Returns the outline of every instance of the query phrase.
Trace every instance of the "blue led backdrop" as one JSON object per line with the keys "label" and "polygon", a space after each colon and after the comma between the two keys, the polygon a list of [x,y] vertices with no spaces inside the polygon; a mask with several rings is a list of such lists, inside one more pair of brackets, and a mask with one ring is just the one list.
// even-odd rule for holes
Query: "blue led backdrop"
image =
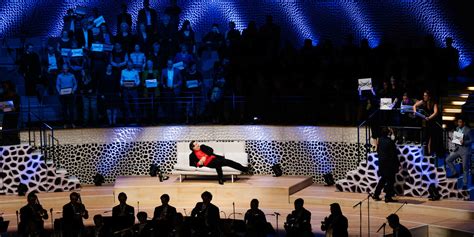
{"label": "blue led backdrop", "polygon": [[[311,38],[315,44],[325,39],[330,39],[336,44],[341,44],[346,36],[352,34],[356,41],[367,38],[371,47],[375,47],[385,38],[393,40],[403,40],[409,38],[419,39],[426,34],[433,35],[438,46],[442,45],[445,37],[449,36],[454,39],[454,46],[460,50],[460,63],[463,68],[470,64],[474,55],[474,28],[469,17],[469,1],[415,0],[362,0],[358,1],[330,0],[249,0],[242,1],[233,0],[182,0],[177,3],[182,8],[181,21],[188,18],[197,34],[198,39],[209,29],[212,23],[219,23],[223,32],[229,20],[236,22],[238,29],[243,30],[250,20],[255,20],[259,25],[263,23],[265,15],[273,15],[275,22],[281,26],[283,36],[291,40],[300,46],[305,38]],[[6,37],[37,36],[58,36],[62,27],[62,17],[66,14],[66,10],[78,6],[86,6],[90,8],[97,8],[110,24],[111,29],[115,31],[115,16],[120,10],[121,0],[0,0],[0,38]],[[138,10],[142,8],[143,0],[133,1],[127,0],[129,11],[136,20]],[[151,0],[151,6],[156,9],[162,14],[168,0],[155,1]]]}

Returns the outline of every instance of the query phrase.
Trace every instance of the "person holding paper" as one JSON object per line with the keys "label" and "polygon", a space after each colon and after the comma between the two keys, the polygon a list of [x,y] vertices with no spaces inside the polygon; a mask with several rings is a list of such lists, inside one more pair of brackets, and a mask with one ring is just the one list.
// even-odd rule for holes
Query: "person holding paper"
{"label": "person holding paper", "polygon": [[[135,122],[137,122],[137,116],[139,111],[137,97],[138,99],[138,93],[137,89],[140,84],[140,80],[138,71],[133,68],[133,63],[130,61],[128,61],[126,69],[122,70],[120,84],[123,90],[123,95],[126,111],[126,120],[128,121],[130,117],[134,118]],[[134,110],[134,115],[131,110],[131,104],[133,104]]]}
{"label": "person holding paper", "polygon": [[428,155],[432,155],[435,151],[439,152],[439,148],[443,147],[439,138],[443,137],[442,136],[441,131],[437,122],[439,118],[438,105],[433,99],[429,91],[425,91],[423,95],[423,99],[416,102],[413,107],[413,111],[416,112],[418,108],[422,109],[426,115],[425,119],[426,121],[425,131],[426,135],[425,138],[427,142]]}
{"label": "person holding paper", "polygon": [[457,118],[457,126],[453,134],[453,138],[452,142],[455,144],[455,148],[449,155],[446,159],[446,164],[451,174],[448,178],[457,178],[458,174],[455,168],[454,163],[457,158],[462,158],[463,176],[463,189],[467,189],[468,177],[469,171],[470,173],[470,169],[471,145],[472,141],[470,128],[465,125],[465,121],[461,118]]}
{"label": "person holding paper", "polygon": [[64,123],[64,129],[69,125],[74,128],[75,126],[73,123],[74,118],[75,100],[74,94],[77,89],[77,81],[74,75],[69,72],[69,65],[65,62],[62,67],[62,72],[58,76],[56,82],[56,89],[60,97],[59,99],[61,104]]}

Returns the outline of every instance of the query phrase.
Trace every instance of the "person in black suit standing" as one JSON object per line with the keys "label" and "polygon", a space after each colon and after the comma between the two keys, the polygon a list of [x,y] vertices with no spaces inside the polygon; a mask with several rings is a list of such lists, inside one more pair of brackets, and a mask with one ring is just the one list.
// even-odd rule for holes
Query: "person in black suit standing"
{"label": "person in black suit standing", "polygon": [[395,192],[394,190],[395,178],[396,174],[398,171],[400,166],[400,162],[398,158],[398,150],[396,146],[394,141],[389,138],[390,132],[389,128],[385,127],[381,129],[380,137],[378,142],[377,151],[379,160],[378,161],[379,165],[378,174],[380,178],[373,195],[374,200],[379,201],[381,200],[379,196],[385,185],[385,202],[398,202],[392,198]]}
{"label": "person in black suit standing", "polygon": [[157,22],[157,14],[155,10],[150,7],[150,5],[149,0],[144,0],[143,3],[144,8],[140,10],[139,9],[138,15],[137,26],[139,26],[142,22],[146,27],[148,32],[154,32],[156,28]]}
{"label": "person in black suit standing", "polygon": [[172,232],[174,231],[176,224],[177,212],[175,207],[169,205],[170,198],[168,194],[163,194],[160,198],[162,205],[155,208],[154,212],[153,221],[155,221],[157,228],[156,227],[157,232],[161,233],[164,235],[162,236],[167,236]]}
{"label": "person in black suit standing", "polygon": [[19,229],[18,231],[20,236],[39,236],[37,237],[45,236],[44,227],[44,220],[48,219],[48,214],[46,210],[39,204],[38,199],[35,193],[29,193],[27,197],[28,204],[20,209],[20,218]]}
{"label": "person in black suit standing", "polygon": [[326,235],[338,237],[348,237],[348,221],[346,217],[342,214],[341,206],[337,203],[332,203],[330,206],[331,215],[328,216],[330,217],[325,217],[324,221],[321,222],[321,230],[326,231]]}
{"label": "person in black suit standing", "polygon": [[119,231],[128,228],[132,227],[134,225],[135,221],[134,207],[131,206],[126,203],[127,199],[127,195],[123,192],[122,192],[118,194],[118,199],[120,203],[120,204],[112,208],[112,215],[114,222],[114,231]]}
{"label": "person in black suit standing", "polygon": [[287,237],[298,237],[313,236],[312,232],[311,221],[311,213],[303,207],[305,201],[301,198],[299,198],[294,201],[295,210],[290,213],[287,217],[284,227],[287,233]]}
{"label": "person in black suit standing", "polygon": [[400,224],[398,215],[394,214],[392,214],[388,216],[387,219],[389,225],[393,230],[393,235],[391,236],[398,237],[412,237],[411,233],[410,232],[406,227],[401,224]]}
{"label": "person in black suit standing", "polygon": [[193,224],[192,225],[192,232],[194,232],[195,236],[219,236],[219,229],[220,213],[219,208],[211,203],[212,197],[212,193],[206,191],[201,194],[202,202],[198,202],[192,211],[191,216]]}
{"label": "person in black suit standing", "polygon": [[245,173],[248,172],[248,168],[243,166],[237,162],[227,159],[222,156],[214,154],[214,150],[210,147],[205,145],[199,145],[196,141],[192,141],[189,145],[191,152],[189,156],[189,165],[196,167],[203,167],[203,166],[211,168],[215,168],[218,175],[218,181],[220,185],[224,184],[222,167],[227,166],[238,170]]}
{"label": "person in black suit standing", "polygon": [[84,235],[84,229],[83,218],[86,219],[89,217],[88,212],[82,202],[79,194],[73,191],[70,195],[70,202],[63,206],[63,237],[76,237]]}
{"label": "person in black suit standing", "polygon": [[121,8],[122,12],[118,15],[117,16],[117,29],[120,29],[121,25],[123,22],[127,23],[127,25],[131,27],[132,25],[132,20],[131,13],[130,15],[127,11],[127,5],[124,3],[122,3]]}

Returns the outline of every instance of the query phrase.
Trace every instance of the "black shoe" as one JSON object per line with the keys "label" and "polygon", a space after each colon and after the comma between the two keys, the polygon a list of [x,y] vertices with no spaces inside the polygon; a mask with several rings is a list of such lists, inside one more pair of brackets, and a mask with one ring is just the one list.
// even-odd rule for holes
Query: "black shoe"
{"label": "black shoe", "polygon": [[374,195],[373,200],[377,201],[381,201],[382,200],[379,196],[375,196]]}
{"label": "black shoe", "polygon": [[386,203],[393,202],[398,202],[398,200],[395,200],[390,197],[386,198],[385,197],[385,201]]}
{"label": "black shoe", "polygon": [[221,186],[222,185],[224,184],[224,180],[223,179],[219,179],[218,182]]}

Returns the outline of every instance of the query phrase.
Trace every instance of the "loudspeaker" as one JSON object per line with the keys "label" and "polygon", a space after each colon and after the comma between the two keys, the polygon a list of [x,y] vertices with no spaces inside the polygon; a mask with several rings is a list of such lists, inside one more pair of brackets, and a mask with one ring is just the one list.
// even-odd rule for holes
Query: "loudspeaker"
{"label": "loudspeaker", "polygon": [[441,196],[439,193],[439,191],[435,184],[430,184],[428,190],[429,194],[428,198],[430,199],[428,200],[435,201],[440,200]]}
{"label": "loudspeaker", "polygon": [[328,174],[324,174],[323,177],[325,181],[326,185],[325,183],[325,186],[331,186],[335,184],[335,183],[332,173],[326,173]]}
{"label": "loudspeaker", "polygon": [[94,181],[95,186],[101,186],[105,181],[105,179],[101,174],[97,173],[96,174],[93,178],[93,183]]}
{"label": "loudspeaker", "polygon": [[283,175],[283,171],[280,164],[276,164],[272,166],[272,169],[274,173],[275,178],[276,177],[278,177]]}
{"label": "loudspeaker", "polygon": [[150,165],[150,169],[149,173],[151,177],[156,177],[157,175],[157,171],[158,173],[159,167],[157,165],[153,164]]}

